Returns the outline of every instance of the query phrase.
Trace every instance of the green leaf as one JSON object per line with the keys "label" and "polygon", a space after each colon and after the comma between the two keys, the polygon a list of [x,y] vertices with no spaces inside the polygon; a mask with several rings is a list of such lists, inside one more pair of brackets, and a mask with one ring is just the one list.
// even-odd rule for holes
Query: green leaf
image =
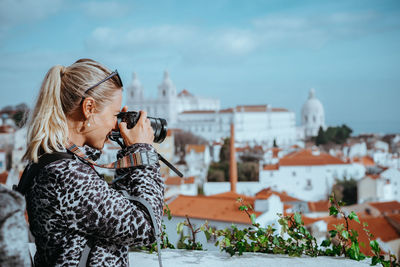
{"label": "green leaf", "polygon": [[177,224],[177,229],[176,227],[177,231],[177,235],[178,234],[182,233],[184,224],[185,223],[181,222]]}
{"label": "green leaf", "polygon": [[211,236],[211,235],[208,231],[204,231],[205,236],[207,241],[210,240]]}
{"label": "green leaf", "polygon": [[337,231],[335,230],[330,230],[329,233],[330,233],[330,237],[332,238],[336,236],[337,235]]}
{"label": "green leaf", "polygon": [[373,266],[378,264],[379,262],[380,264],[380,260],[379,257],[375,256],[373,256],[371,261],[371,265],[373,265]]}
{"label": "green leaf", "polygon": [[341,234],[343,237],[344,238],[347,240],[349,237],[349,232],[347,230],[343,230]]}
{"label": "green leaf", "polygon": [[250,217],[252,224],[254,224],[256,223],[256,216],[253,212],[253,215],[252,213]]}
{"label": "green leaf", "polygon": [[351,212],[348,217],[350,220],[353,220],[359,223],[360,223],[360,221],[357,215],[354,211],[351,211]]}
{"label": "green leaf", "polygon": [[378,242],[376,240],[372,240],[371,242],[370,240],[370,246],[374,253],[378,255],[379,255],[380,251],[380,248]]}
{"label": "green leaf", "polygon": [[330,246],[331,245],[331,241],[329,240],[323,240],[323,243],[322,241],[321,246],[326,247]]}
{"label": "green leaf", "polygon": [[338,213],[338,209],[337,211],[336,207],[332,206],[329,208],[329,215],[337,215]]}
{"label": "green leaf", "polygon": [[301,225],[302,223],[302,219],[300,213],[297,213],[297,211],[294,215],[294,219],[297,224]]}
{"label": "green leaf", "polygon": [[224,238],[224,242],[227,247],[229,247],[231,244],[229,238]]}

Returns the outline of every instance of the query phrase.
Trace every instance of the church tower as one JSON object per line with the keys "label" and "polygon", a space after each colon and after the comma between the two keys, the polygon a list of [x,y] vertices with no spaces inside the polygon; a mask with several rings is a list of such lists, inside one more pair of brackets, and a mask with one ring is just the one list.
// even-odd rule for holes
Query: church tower
{"label": "church tower", "polygon": [[177,99],[176,88],[174,84],[170,78],[168,71],[164,71],[164,77],[162,83],[158,87],[158,94],[157,101],[159,106],[157,112],[160,117],[164,118],[168,121],[168,125],[171,126],[175,125],[177,118]]}
{"label": "church tower", "polygon": [[137,76],[136,72],[133,72],[132,77],[132,82],[128,85],[127,90],[127,104],[129,108],[133,108],[138,109],[142,108],[141,105],[142,104],[144,99],[143,92],[143,88]]}
{"label": "church tower", "polygon": [[324,129],[326,128],[325,124],[325,120],[324,109],[322,104],[315,96],[315,90],[311,89],[309,93],[309,98],[305,103],[302,108],[301,117],[302,125],[304,128],[305,133],[305,137],[317,136],[319,128],[321,127]]}
{"label": "church tower", "polygon": [[165,71],[164,74],[164,78],[162,82],[158,87],[158,98],[166,100],[167,99],[176,98],[176,88],[169,76],[169,75],[168,71]]}

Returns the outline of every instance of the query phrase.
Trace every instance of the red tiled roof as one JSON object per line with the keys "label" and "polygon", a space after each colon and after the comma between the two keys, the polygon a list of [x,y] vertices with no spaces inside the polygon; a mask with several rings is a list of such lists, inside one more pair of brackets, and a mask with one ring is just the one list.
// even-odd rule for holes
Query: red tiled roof
{"label": "red tiled roof", "polygon": [[[400,235],[390,223],[383,217],[363,217],[359,216],[360,224],[354,221],[353,220],[349,221],[349,229],[353,229],[357,231],[359,235],[359,241],[364,243],[366,247],[360,246],[361,252],[369,256],[373,256],[370,250],[369,241],[368,237],[363,229],[363,224],[364,222],[368,224],[367,228],[373,235],[375,239],[380,238],[384,242],[395,240],[400,238]],[[344,218],[340,219],[335,218],[331,218],[327,220],[328,226],[328,231],[335,229],[334,225],[345,224]]]}
{"label": "red tiled roof", "polygon": [[0,182],[1,184],[5,184],[7,180],[8,174],[8,173],[9,172],[5,171],[1,173],[0,174]]}
{"label": "red tiled roof", "polygon": [[185,96],[193,96],[190,92],[185,89],[184,89],[177,95],[178,97]]}
{"label": "red tiled roof", "polygon": [[238,112],[266,112],[267,110],[267,105],[238,105],[240,106],[236,106],[235,110]]}
{"label": "red tiled roof", "polygon": [[194,176],[181,178],[182,177],[176,176],[172,176],[174,177],[167,177],[165,180],[165,184],[168,185],[173,185],[190,184],[194,184]]}
{"label": "red tiled roof", "polygon": [[386,215],[400,213],[400,203],[396,201],[391,201],[387,202],[375,202],[367,203],[378,210],[382,215]]}
{"label": "red tiled roof", "polygon": [[244,201],[251,202],[255,202],[253,201],[257,198],[241,194],[236,193],[236,192],[229,191],[227,192],[211,195],[209,197],[224,199],[229,199],[236,200],[239,198],[243,199]]}
{"label": "red tiled roof", "polygon": [[256,193],[255,198],[258,199],[268,199],[271,195],[275,195],[279,197],[282,202],[295,202],[302,201],[298,199],[290,196],[285,192],[278,192],[274,191],[270,188],[266,188]]}
{"label": "red tiled roof", "polygon": [[321,152],[317,155],[317,154],[314,155],[310,149],[303,149],[298,151],[293,152],[281,158],[279,162],[279,166],[303,166],[324,165],[343,164],[347,164],[347,163],[338,158],[331,155],[327,153]]}
{"label": "red tiled roof", "polygon": [[204,153],[205,149],[206,149],[206,145],[202,144],[199,145],[195,144],[190,144],[186,145],[186,150],[189,154],[190,152],[190,151],[194,150],[194,152],[199,153]]}
{"label": "red tiled roof", "polygon": [[396,222],[396,223],[400,225],[400,214],[391,214],[386,216],[391,219]]}
{"label": "red tiled roof", "polygon": [[288,110],[284,108],[272,108],[271,111],[274,112],[288,112]]}
{"label": "red tiled roof", "polygon": [[277,164],[273,164],[269,165],[263,165],[263,170],[279,170],[279,165]]}
{"label": "red tiled roof", "polygon": [[0,133],[11,133],[15,132],[15,130],[12,126],[8,125],[0,125]]}
{"label": "red tiled roof", "polygon": [[[221,221],[232,223],[236,223],[251,224],[251,220],[245,212],[239,210],[240,203],[239,203],[234,199],[215,196],[189,196],[179,195],[176,199],[172,200],[168,205],[171,211],[171,215],[175,216],[184,217],[187,215],[191,218],[195,218],[199,219]],[[251,212],[258,216],[262,213],[260,212]],[[254,206],[254,203],[248,203],[251,204]]]}
{"label": "red tiled roof", "polygon": [[308,202],[308,207],[310,212],[328,212],[329,210],[329,201],[327,200],[320,200],[322,201],[312,202]]}
{"label": "red tiled roof", "polygon": [[370,157],[369,156],[365,156],[363,157],[355,157],[353,158],[353,162],[359,163],[365,166],[374,166],[375,164],[374,160]]}
{"label": "red tiled roof", "polygon": [[233,112],[233,108],[226,108],[228,109],[223,109],[218,112],[222,113],[232,113]]}

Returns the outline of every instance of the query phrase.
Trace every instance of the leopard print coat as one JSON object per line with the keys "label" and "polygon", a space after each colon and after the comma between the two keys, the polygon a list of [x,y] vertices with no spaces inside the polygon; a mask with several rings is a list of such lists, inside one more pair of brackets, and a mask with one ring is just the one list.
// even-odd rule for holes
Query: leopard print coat
{"label": "leopard print coat", "polygon": [[[149,245],[155,241],[150,217],[146,210],[139,204],[128,200],[122,196],[121,191],[126,190],[130,195],[144,199],[152,206],[156,219],[157,227],[161,228],[161,223],[163,204],[164,184],[159,172],[160,168],[159,164],[135,167],[119,170],[117,174],[126,176],[110,186],[105,182],[89,164],[76,156],[74,159],[62,159],[51,163],[44,167],[34,179],[33,184],[26,194],[27,208],[31,232],[34,236],[37,250],[35,257],[35,266],[77,266],[83,249],[90,238],[96,241],[89,255],[88,266],[128,266],[128,247],[132,245]],[[140,151],[146,150],[156,152],[151,145],[143,144],[135,144],[118,152],[118,158]],[[92,148],[86,147],[80,149],[94,161],[99,157],[100,153]]]}

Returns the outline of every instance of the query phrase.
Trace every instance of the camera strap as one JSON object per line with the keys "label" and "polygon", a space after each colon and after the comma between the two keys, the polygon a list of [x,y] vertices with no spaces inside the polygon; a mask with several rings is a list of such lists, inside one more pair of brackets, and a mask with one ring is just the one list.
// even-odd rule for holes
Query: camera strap
{"label": "camera strap", "polygon": [[106,164],[98,164],[92,160],[73,143],[69,141],[67,145],[67,150],[73,153],[84,160],[95,166],[102,168],[115,169],[119,169],[132,167],[146,165],[153,165],[159,161],[159,158],[157,153],[149,151],[145,151],[133,153],[123,157],[120,159],[114,162]]}
{"label": "camera strap", "polygon": [[165,164],[179,176],[183,178],[183,174],[178,170],[174,166],[158,153],[150,151],[144,151],[133,153],[123,157],[115,162],[100,165],[96,163],[92,160],[84,153],[73,143],[69,141],[67,145],[67,150],[68,150],[91,164],[98,167],[102,168],[115,169],[119,169],[132,167],[146,165],[153,165],[160,160]]}

